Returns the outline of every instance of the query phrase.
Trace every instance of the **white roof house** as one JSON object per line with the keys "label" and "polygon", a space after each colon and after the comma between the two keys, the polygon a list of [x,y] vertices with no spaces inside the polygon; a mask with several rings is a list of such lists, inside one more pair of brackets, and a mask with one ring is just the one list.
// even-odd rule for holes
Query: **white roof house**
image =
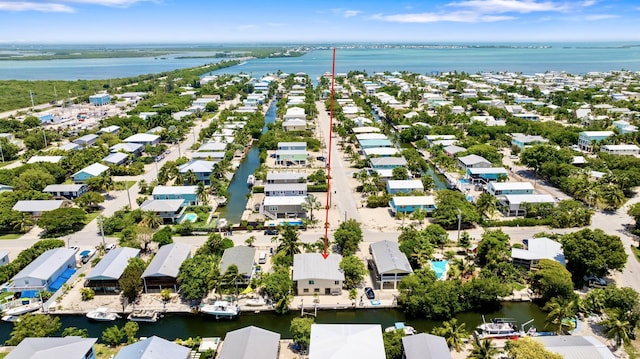
{"label": "white roof house", "polygon": [[140,152],[142,151],[144,146],[138,143],[119,143],[110,147],[110,152],[122,152],[131,153]]}
{"label": "white roof house", "polygon": [[535,266],[536,263],[541,259],[547,259],[554,260],[564,265],[565,263],[565,259],[561,243],[545,237],[538,238],[531,238],[527,240],[527,249],[516,248],[512,248],[511,255],[514,264],[522,264],[529,267]]}
{"label": "white roof house", "polygon": [[356,358],[377,359],[386,359],[382,335],[382,327],[378,324],[313,324],[311,330],[309,354],[309,359],[352,359]]}
{"label": "white roof house", "polygon": [[73,178],[77,177],[78,175],[82,175],[84,174],[89,176],[92,177],[98,176],[105,172],[109,170],[109,167],[106,166],[97,162],[84,168],[72,175]]}
{"label": "white roof house", "polygon": [[465,156],[457,158],[463,169],[470,168],[478,168],[479,166],[484,167],[489,167],[493,164],[483,157],[475,154]]}
{"label": "white roof house", "polygon": [[548,194],[519,194],[517,195],[504,195],[503,197],[511,204],[517,204],[519,205],[523,203],[554,203],[555,201],[554,197]]}
{"label": "white roof house", "polygon": [[358,134],[357,133],[356,138],[358,141],[365,140],[383,139],[387,139],[387,136],[383,134],[379,133],[361,133],[363,134]]}
{"label": "white roof house", "polygon": [[29,337],[22,340],[6,357],[6,359],[51,359],[55,358],[76,359],[94,358],[95,356],[93,347],[97,340],[96,338],[85,338],[68,336],[63,337],[33,338]]}
{"label": "white roof house", "polygon": [[326,259],[319,253],[302,253],[294,255],[293,276],[294,281],[313,279],[323,279],[339,281],[344,281],[344,273],[340,270],[339,266],[342,256],[337,254],[331,254]]}
{"label": "white roof house", "polygon": [[159,195],[157,196],[166,195],[196,195],[198,186],[166,186],[161,185],[154,187],[152,194],[154,196]]}
{"label": "white roof house", "polygon": [[384,157],[393,156],[400,154],[400,152],[397,148],[393,147],[375,147],[373,148],[369,148],[363,149],[364,154],[368,157],[375,156],[380,156]]}
{"label": "white roof house", "polygon": [[564,358],[571,359],[613,359],[617,357],[608,349],[607,345],[592,336],[568,335],[570,336],[544,336],[534,337],[537,341],[542,342],[546,349],[552,352],[559,354]]}
{"label": "white roof house", "polygon": [[444,337],[423,333],[402,337],[402,343],[404,351],[404,355],[405,359],[451,359],[452,357],[446,341]]}
{"label": "white roof house", "polygon": [[392,199],[395,205],[399,207],[402,206],[435,206],[435,196],[393,196]]}
{"label": "white roof house", "polygon": [[46,251],[15,275],[11,280],[12,284],[10,290],[16,291],[33,289],[34,290],[45,290],[63,272],[70,267],[75,269],[75,251],[67,248],[54,248]]}
{"label": "white roof house", "polygon": [[155,277],[168,277],[177,278],[180,266],[184,261],[190,257],[191,253],[191,245],[180,243],[172,243],[167,245],[162,246],[142,274],[142,278]]}
{"label": "white roof house", "polygon": [[103,280],[118,280],[128,264],[129,259],[133,258],[138,256],[140,250],[135,248],[119,247],[108,252],[89,273],[85,278],[90,281]]}
{"label": "white roof house", "polygon": [[120,128],[121,127],[116,125],[112,125],[100,129],[97,133],[100,134],[107,133],[111,134],[115,134],[119,132]]}
{"label": "white roof house", "polygon": [[306,196],[265,196],[263,202],[263,206],[283,206],[287,205],[292,206],[299,206],[303,204],[305,200]]}
{"label": "white roof house", "polygon": [[212,161],[200,160],[192,160],[178,167],[180,173],[186,173],[190,170],[195,173],[210,173],[216,163]]}
{"label": "white roof house", "polygon": [[63,156],[32,156],[27,162],[27,164],[37,163],[39,162],[54,163],[58,163],[62,160]]}
{"label": "white roof house", "polygon": [[190,348],[185,347],[156,336],[153,336],[148,338],[126,346],[119,351],[115,358],[116,359],[165,359],[169,358],[174,359],[186,359],[190,358]]}
{"label": "white roof house", "polygon": [[148,144],[158,144],[161,138],[159,135],[143,133],[139,133],[128,137],[127,138],[123,140],[123,142],[128,143],[137,143],[145,145]]}
{"label": "white roof house", "polygon": [[12,209],[20,212],[29,213],[35,216],[39,216],[43,212],[54,210],[60,208],[65,204],[65,200],[19,200],[12,208]]}
{"label": "white roof house", "polygon": [[356,134],[373,133],[378,133],[382,131],[379,128],[370,126],[362,126],[360,127],[356,127],[352,129],[352,132]]}
{"label": "white roof house", "polygon": [[227,147],[227,143],[215,142],[208,142],[203,144],[199,147],[197,151],[200,152],[210,152],[208,151],[214,152],[221,151],[225,151]]}
{"label": "white roof house", "polygon": [[183,207],[184,203],[184,199],[164,199],[160,200],[145,200],[140,206],[141,211],[163,212],[177,212]]}
{"label": "white roof house", "polygon": [[228,332],[225,336],[221,352],[218,359],[278,359],[280,334],[267,330],[253,326],[247,327]]}
{"label": "white roof house", "polygon": [[111,153],[101,160],[104,162],[110,165],[119,165],[124,163],[128,160],[129,156],[125,153],[119,152],[114,152],[116,153]]}
{"label": "white roof house", "polygon": [[388,180],[387,183],[387,188],[393,191],[405,190],[414,191],[424,191],[424,186],[421,180]]}

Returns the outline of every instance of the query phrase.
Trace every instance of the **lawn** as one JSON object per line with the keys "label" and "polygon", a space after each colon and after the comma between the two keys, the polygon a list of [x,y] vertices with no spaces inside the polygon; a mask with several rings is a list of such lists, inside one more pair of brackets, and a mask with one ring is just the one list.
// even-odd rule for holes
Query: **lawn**
{"label": "lawn", "polygon": [[92,221],[100,215],[100,212],[98,211],[94,212],[92,212],[87,214],[85,218],[86,218],[84,224],[85,222],[85,226],[86,225]]}
{"label": "lawn", "polygon": [[95,344],[94,349],[96,356],[97,359],[108,359],[110,358],[118,352],[121,347],[121,346],[113,348],[107,346],[103,344]]}
{"label": "lawn", "polygon": [[114,182],[114,189],[117,190],[123,190],[131,188],[132,186],[136,184],[136,181],[117,181],[119,182]]}
{"label": "lawn", "polygon": [[0,235],[0,240],[9,240],[16,239],[20,238],[23,234],[18,234],[12,233],[10,234]]}
{"label": "lawn", "polygon": [[[14,160],[10,161],[0,162],[0,168],[3,167],[4,167],[13,163],[17,161],[18,160]],[[3,353],[0,353],[0,358],[2,358],[1,354]]]}
{"label": "lawn", "polygon": [[640,262],[640,250],[637,246],[631,245],[631,249],[635,256],[636,260]]}

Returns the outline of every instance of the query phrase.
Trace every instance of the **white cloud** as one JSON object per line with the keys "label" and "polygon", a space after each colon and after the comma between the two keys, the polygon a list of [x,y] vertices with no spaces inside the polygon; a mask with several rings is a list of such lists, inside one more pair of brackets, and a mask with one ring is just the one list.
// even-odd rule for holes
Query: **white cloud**
{"label": "white cloud", "polygon": [[243,25],[240,25],[235,28],[239,31],[250,31],[254,30],[258,28],[258,26],[254,24],[247,24]]}
{"label": "white cloud", "polygon": [[61,2],[76,3],[81,4],[98,5],[110,7],[128,7],[137,3],[142,2],[158,2],[153,0],[58,0]]}
{"label": "white cloud", "polygon": [[362,11],[358,10],[345,9],[339,8],[335,8],[330,10],[331,13],[342,16],[346,18],[353,17],[358,15],[362,13]]}
{"label": "white cloud", "polygon": [[468,23],[504,21],[516,19],[516,17],[511,16],[491,15],[462,11],[457,12],[443,13],[420,13],[408,14],[386,15],[379,14],[371,16],[371,19],[391,22],[410,23],[423,23],[446,22],[457,22]]}
{"label": "white cloud", "polygon": [[9,11],[13,12],[24,11],[54,12],[60,12],[73,13],[74,9],[71,7],[63,4],[55,3],[41,3],[18,1],[0,1],[0,11]]}
{"label": "white cloud", "polygon": [[585,20],[592,21],[602,20],[618,18],[619,16],[620,15],[608,14],[594,14],[590,15],[586,15],[584,18]]}
{"label": "white cloud", "polygon": [[581,5],[584,7],[589,7],[594,5],[598,2],[595,0],[584,0]]}
{"label": "white cloud", "polygon": [[469,0],[465,1],[453,2],[446,5],[448,6],[465,8],[471,11],[475,11],[483,13],[507,13],[511,12],[520,13],[543,12],[550,11],[565,11],[568,5],[564,4],[560,4],[549,1],[540,2],[533,0]]}

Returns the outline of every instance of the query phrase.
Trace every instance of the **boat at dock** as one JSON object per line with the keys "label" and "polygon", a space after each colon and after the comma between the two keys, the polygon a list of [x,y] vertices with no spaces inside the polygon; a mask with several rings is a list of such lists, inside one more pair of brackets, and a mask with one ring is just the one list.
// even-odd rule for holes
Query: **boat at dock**
{"label": "boat at dock", "polygon": [[534,335],[536,329],[532,327],[527,331],[523,330],[525,326],[533,322],[533,319],[522,324],[519,329],[514,319],[508,318],[495,318],[486,323],[483,316],[483,323],[477,326],[474,332],[474,336],[480,340],[489,339],[517,339],[524,336]]}
{"label": "boat at dock", "polygon": [[392,326],[388,327],[383,331],[388,332],[402,331],[405,336],[408,335],[413,335],[417,333],[417,332],[412,326],[408,326],[403,322],[397,322]]}
{"label": "boat at dock", "polygon": [[224,301],[216,301],[212,304],[206,304],[200,307],[200,312],[210,315],[215,315],[216,319],[223,318],[233,318],[239,314],[239,306],[230,302]]}
{"label": "boat at dock", "polygon": [[15,315],[6,315],[1,318],[1,320],[7,322],[18,322],[20,321],[20,317]]}
{"label": "boat at dock", "polygon": [[266,305],[266,301],[262,298],[253,298],[245,301],[245,305],[250,306],[262,306]]}
{"label": "boat at dock", "polygon": [[31,312],[41,309],[42,305],[42,303],[38,302],[33,302],[28,304],[19,306],[5,310],[4,313],[7,316],[17,316]]}
{"label": "boat at dock", "polygon": [[121,317],[118,314],[111,312],[108,308],[104,307],[100,307],[96,309],[87,313],[86,316],[88,319],[96,321],[113,321]]}
{"label": "boat at dock", "polygon": [[157,322],[158,320],[161,316],[161,314],[156,311],[150,310],[134,310],[133,312],[128,315],[127,319],[131,321],[138,322]]}
{"label": "boat at dock", "polygon": [[247,185],[251,187],[252,186],[255,184],[255,176],[253,175],[249,175],[247,178]]}

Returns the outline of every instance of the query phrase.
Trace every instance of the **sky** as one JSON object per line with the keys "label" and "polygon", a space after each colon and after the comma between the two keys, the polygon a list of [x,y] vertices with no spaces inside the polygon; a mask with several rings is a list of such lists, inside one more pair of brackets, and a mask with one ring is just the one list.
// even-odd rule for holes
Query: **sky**
{"label": "sky", "polygon": [[0,44],[42,44],[187,43],[338,43],[371,42],[451,43],[492,42],[640,41],[640,0],[422,0],[418,1],[386,0],[351,1],[325,0],[319,1],[243,0],[0,0]]}

